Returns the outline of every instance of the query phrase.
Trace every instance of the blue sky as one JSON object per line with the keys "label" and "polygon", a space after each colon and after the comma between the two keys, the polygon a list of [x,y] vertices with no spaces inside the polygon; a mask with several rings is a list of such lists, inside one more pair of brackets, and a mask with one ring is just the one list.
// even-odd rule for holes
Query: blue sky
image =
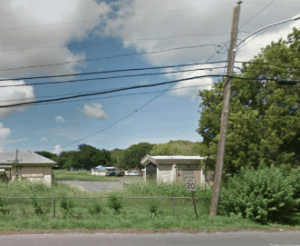
{"label": "blue sky", "polygon": [[[236,1],[228,0],[195,1],[163,0],[136,0],[110,1],[78,0],[42,1],[25,0],[21,1],[13,0],[9,1],[1,0],[0,5],[5,14],[0,17],[0,67],[0,78],[7,79],[56,75],[161,66],[218,61],[226,60],[232,14]],[[79,144],[89,144],[98,148],[111,150],[117,148],[123,149],[140,142],[163,143],[173,140],[203,141],[201,136],[196,132],[200,115],[198,107],[201,99],[197,95],[199,90],[210,89],[213,78],[195,79],[174,84],[171,91],[167,91],[140,110],[135,111],[172,85],[168,85],[69,100],[62,103],[38,104],[24,107],[0,109],[0,147],[2,151],[28,150],[37,151],[45,150],[55,152],[75,150]],[[11,85],[0,90],[0,105],[10,104],[9,100],[35,101],[44,98],[50,98],[79,93],[96,92],[129,86],[144,85],[195,76],[211,74],[224,74],[224,67],[212,71],[208,70],[151,76],[124,78],[46,85],[50,82],[57,82],[117,75],[111,74],[76,76],[65,78],[11,81],[2,81],[2,85]],[[297,0],[257,1],[244,0],[241,6],[239,40],[265,25],[293,17],[300,13],[300,4]],[[294,26],[299,27],[299,21],[269,29],[253,39],[248,41],[237,50],[236,61],[247,61],[259,52],[260,48],[281,37],[285,38]],[[99,58],[144,52],[149,54],[119,57],[90,61]],[[18,84],[29,84],[33,82],[43,82],[43,86],[14,86]],[[143,73],[176,71],[175,68],[140,72]],[[199,65],[179,69],[200,69]],[[215,46],[181,48],[210,44]],[[131,113],[132,114],[113,126],[111,125]],[[39,66],[39,65],[62,63],[55,66]],[[201,68],[211,68],[217,65],[205,65]],[[135,74],[139,72],[129,72],[118,75]],[[168,49],[174,50],[155,53],[150,53]],[[75,63],[79,60],[90,60],[82,63]]]}

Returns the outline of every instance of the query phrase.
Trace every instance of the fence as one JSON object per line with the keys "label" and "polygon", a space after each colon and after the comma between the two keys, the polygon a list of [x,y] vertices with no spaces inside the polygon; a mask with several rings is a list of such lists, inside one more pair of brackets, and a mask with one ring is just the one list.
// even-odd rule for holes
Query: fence
{"label": "fence", "polygon": [[[23,209],[23,214],[30,210],[32,212],[38,214],[39,208],[42,212],[42,207],[52,210],[52,216],[53,218],[57,217],[57,212],[59,206],[61,210],[62,210],[62,202],[58,207],[58,201],[66,199],[69,200],[102,200],[102,204],[104,204],[103,200],[112,198],[110,196],[94,197],[63,197],[56,196],[52,197],[0,197],[0,208],[0,212],[8,214],[14,214],[18,217],[18,209],[10,210],[15,206],[21,205],[22,206],[26,206],[26,210],[24,212],[24,207],[20,208]],[[114,197],[117,199],[123,199],[123,201],[132,199],[135,200],[145,200],[149,201],[151,199],[160,199],[160,204],[164,204],[163,208],[166,209],[172,208],[172,214],[175,215],[176,211],[176,205],[184,206],[191,209],[193,212],[192,197]],[[85,202],[84,203],[77,201],[76,206],[83,208],[87,208],[89,204]],[[145,206],[145,202],[135,202],[128,207],[132,207]],[[36,200],[43,200],[48,202],[41,204],[37,204]],[[208,202],[208,199],[203,198],[205,199],[201,199],[202,203]],[[199,198],[195,198],[195,199],[199,206]],[[15,200],[26,200],[21,203]],[[150,202],[146,202],[147,206]],[[127,206],[123,202],[124,207]],[[1,200],[3,202],[1,207]],[[5,204],[6,202],[6,206],[2,205]],[[9,209],[4,209],[6,207]]]}

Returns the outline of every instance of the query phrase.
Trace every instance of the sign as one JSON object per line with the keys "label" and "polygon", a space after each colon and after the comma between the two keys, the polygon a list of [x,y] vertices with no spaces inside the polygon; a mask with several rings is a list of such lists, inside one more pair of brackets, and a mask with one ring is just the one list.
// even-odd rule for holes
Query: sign
{"label": "sign", "polygon": [[196,191],[196,187],[195,180],[196,179],[186,178],[186,189],[192,191]]}

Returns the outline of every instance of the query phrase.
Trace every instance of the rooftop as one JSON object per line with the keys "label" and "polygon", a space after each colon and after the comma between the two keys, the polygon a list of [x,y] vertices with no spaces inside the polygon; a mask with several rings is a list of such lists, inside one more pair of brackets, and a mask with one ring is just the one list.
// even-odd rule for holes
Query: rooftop
{"label": "rooftop", "polygon": [[[32,164],[36,163],[41,164],[53,164],[57,163],[55,162],[54,161],[44,157],[31,151],[21,151],[19,152],[18,153],[18,163],[23,163]],[[16,160],[16,152],[0,152],[0,162],[1,164],[5,164],[14,163]]]}
{"label": "rooftop", "polygon": [[147,155],[141,160],[141,164],[145,165],[151,162],[155,164],[162,163],[174,163],[172,164],[179,163],[193,163],[198,162],[201,160],[205,159],[205,157],[199,156],[153,156]]}

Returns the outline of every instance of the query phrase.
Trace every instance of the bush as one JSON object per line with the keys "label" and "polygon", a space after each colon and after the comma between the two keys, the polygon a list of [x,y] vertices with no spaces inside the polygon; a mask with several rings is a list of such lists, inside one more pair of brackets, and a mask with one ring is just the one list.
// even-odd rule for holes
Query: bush
{"label": "bush", "polygon": [[10,210],[6,208],[5,209],[6,203],[6,201],[2,198],[0,198],[0,212],[3,214],[9,214],[10,212]]}
{"label": "bush", "polygon": [[74,214],[74,210],[75,204],[73,200],[72,199],[64,198],[61,202],[61,206],[63,213],[63,218],[71,218]]}
{"label": "bush", "polygon": [[114,209],[116,214],[119,214],[120,213],[120,209],[123,207],[121,199],[116,197],[116,195],[112,194],[111,194],[108,199],[108,207],[111,207],[109,208]]}
{"label": "bush", "polygon": [[102,212],[102,208],[100,204],[96,202],[94,203],[93,203],[92,207],[89,207],[88,209],[90,214],[92,215],[96,215]]}
{"label": "bush", "polygon": [[294,171],[289,174],[287,172],[284,168],[276,168],[272,165],[270,168],[265,166],[265,165],[262,161],[257,169],[259,170],[241,168],[240,174],[229,178],[227,183],[223,188],[221,192],[219,207],[219,215],[236,215],[242,218],[246,218],[265,224],[269,222],[292,223],[294,218],[299,210],[299,189],[300,185],[297,183],[298,187],[295,186],[298,181],[299,183],[299,171]]}
{"label": "bush", "polygon": [[33,198],[31,201],[32,201],[32,205],[34,206],[34,210],[37,216],[38,215],[44,215],[45,213],[46,212],[42,209],[41,204],[37,201],[38,200]]}
{"label": "bush", "polygon": [[149,204],[149,209],[150,213],[154,216],[157,216],[158,208],[158,206],[157,201],[153,200],[151,200]]}

